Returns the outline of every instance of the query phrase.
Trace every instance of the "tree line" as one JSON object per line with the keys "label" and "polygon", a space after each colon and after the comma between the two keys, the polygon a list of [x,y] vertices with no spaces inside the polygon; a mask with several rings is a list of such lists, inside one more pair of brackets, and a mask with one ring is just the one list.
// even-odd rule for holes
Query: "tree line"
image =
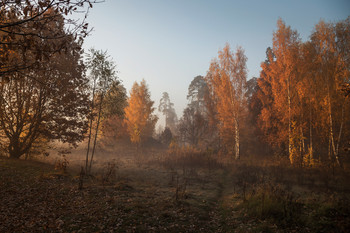
{"label": "tree line", "polygon": [[350,122],[349,109],[350,103],[346,96],[346,90],[350,81],[349,47],[350,43],[350,18],[336,23],[328,23],[321,21],[316,25],[308,41],[302,42],[296,30],[293,30],[280,19],[277,23],[277,28],[273,36],[273,47],[268,49],[266,53],[267,59],[262,65],[261,75],[257,81],[258,87],[257,96],[255,104],[260,106],[260,111],[256,117],[258,125],[266,141],[276,149],[288,154],[291,163],[300,166],[306,166],[321,162],[325,162],[342,166],[341,154],[345,153],[344,148],[349,142],[349,130]]}
{"label": "tree line", "polygon": [[[315,27],[308,41],[302,42],[297,31],[293,30],[280,19],[273,35],[272,47],[266,49],[266,60],[262,62],[260,77],[247,79],[246,58],[243,47],[238,47],[233,52],[228,44],[218,52],[218,57],[212,60],[205,76],[196,76],[188,86],[188,104],[179,120],[168,92],[163,93],[158,109],[165,117],[165,129],[158,133],[157,138],[166,145],[189,146],[203,150],[232,155],[236,160],[248,153],[260,153],[257,149],[262,148],[270,153],[287,155],[291,163],[298,166],[312,166],[320,163],[337,164],[341,167],[345,152],[344,148],[349,140],[349,74],[350,18],[336,23],[328,23],[321,21]],[[60,1],[44,2],[27,1],[26,6],[6,0],[0,7],[0,38],[1,79],[0,86],[0,150],[15,158],[27,156],[37,147],[42,147],[54,139],[74,146],[87,139],[86,170],[90,170],[97,143],[108,145],[124,137],[139,147],[156,136],[155,128],[158,118],[155,113],[156,108],[146,81],[135,82],[128,95],[118,76],[115,64],[106,52],[92,49],[85,54],[81,47],[88,29],[85,24],[74,23],[76,31],[67,30],[67,15],[75,12],[77,7],[91,6],[92,1]]]}
{"label": "tree line", "polygon": [[218,57],[212,60],[206,76],[198,76],[194,78],[189,87],[187,96],[189,103],[179,121],[176,133],[178,142],[204,149],[227,153],[231,153],[237,159],[242,154],[254,153],[254,149],[262,149],[267,153],[288,156],[290,163],[296,166],[313,166],[319,164],[337,165],[341,167],[348,152],[350,132],[349,99],[350,66],[349,62],[350,30],[350,18],[334,23],[328,23],[321,21],[316,25],[308,41],[302,42],[298,32],[285,24],[280,18],[277,23],[277,29],[273,34],[272,47],[267,48],[265,61],[261,63],[261,71],[259,77],[247,80],[246,58],[243,50],[240,46],[233,52],[228,44],[218,52]]}

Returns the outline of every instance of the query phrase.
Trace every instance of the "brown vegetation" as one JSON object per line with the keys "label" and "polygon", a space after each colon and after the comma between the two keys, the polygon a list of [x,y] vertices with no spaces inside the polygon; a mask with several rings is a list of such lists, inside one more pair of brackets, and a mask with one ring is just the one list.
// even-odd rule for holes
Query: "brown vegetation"
{"label": "brown vegetation", "polygon": [[2,232],[17,230],[26,231],[119,231],[160,231],[255,232],[265,231],[272,232],[313,232],[325,229],[329,232],[346,232],[350,223],[349,197],[350,191],[348,187],[349,173],[338,169],[334,171],[323,168],[315,168],[303,169],[290,166],[287,160],[260,159],[253,157],[232,163],[223,157],[219,161],[216,156],[188,148],[175,148],[168,152],[154,148],[148,148],[138,155],[136,149],[124,154],[122,147],[116,147],[112,153],[105,152],[96,157],[95,169],[91,176],[85,176],[83,188],[79,189],[79,163],[84,160],[84,154],[73,154],[69,157],[79,159],[69,161],[68,173],[61,170],[54,171],[50,165],[30,161],[12,160],[2,157],[0,169],[1,183],[0,199],[1,201],[0,228]]}

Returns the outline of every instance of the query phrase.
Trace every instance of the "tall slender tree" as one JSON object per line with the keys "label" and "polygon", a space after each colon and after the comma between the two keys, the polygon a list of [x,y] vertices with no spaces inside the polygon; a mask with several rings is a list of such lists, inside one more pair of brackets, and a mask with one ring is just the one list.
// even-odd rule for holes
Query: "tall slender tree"
{"label": "tall slender tree", "polygon": [[211,64],[206,78],[209,89],[212,94],[212,98],[216,99],[215,103],[217,112],[218,127],[220,132],[220,136],[223,140],[227,147],[233,148],[236,160],[240,158],[240,131],[242,127],[241,123],[243,114],[246,112],[246,97],[245,92],[247,71],[246,64],[247,59],[242,48],[238,47],[235,53],[231,51],[228,43],[223,50],[219,51],[218,60],[213,60]]}
{"label": "tall slender tree", "polygon": [[298,62],[300,58],[300,39],[298,33],[285,24],[280,18],[277,22],[277,29],[273,36],[273,48],[268,53],[267,61],[262,64],[262,68],[261,77],[263,81],[259,81],[263,92],[261,97],[264,104],[261,119],[265,128],[265,134],[275,134],[273,141],[279,146],[287,144],[289,157],[291,162],[300,161],[300,157],[296,150],[299,136],[298,130],[301,125],[300,120],[296,117],[298,110],[299,104],[297,100],[296,90],[297,83],[300,76]]}
{"label": "tall slender tree", "polygon": [[127,136],[126,128],[124,122],[125,114],[124,110],[127,105],[127,97],[126,90],[122,84],[122,83],[117,80],[112,83],[110,87],[106,93],[103,103],[102,109],[101,126],[101,136],[99,141],[104,146],[110,146],[114,144],[119,139],[123,137]]}
{"label": "tall slender tree", "polygon": [[348,18],[347,20],[334,24],[321,21],[317,24],[311,38],[311,42],[316,52],[315,67],[316,77],[319,81],[318,90],[322,99],[319,104],[321,123],[324,128],[328,128],[327,136],[328,140],[328,157],[330,161],[335,161],[339,166],[343,166],[339,154],[339,146],[343,138],[343,131],[346,124],[348,118],[345,109],[349,107],[344,95],[340,91],[342,84],[349,83],[350,72],[349,63],[349,54],[350,40],[349,35],[350,19]]}
{"label": "tall slender tree", "polygon": [[174,107],[173,107],[174,105],[170,100],[169,94],[167,92],[163,92],[162,98],[160,99],[160,103],[158,109],[158,110],[164,114],[165,118],[165,127],[170,129],[173,133],[175,130],[175,129],[177,121],[177,116]]}
{"label": "tall slender tree", "polygon": [[[86,157],[86,171],[91,171],[91,168],[95,151],[99,129],[102,113],[102,108],[104,104],[104,98],[106,93],[113,83],[117,83],[117,78],[115,69],[115,65],[112,59],[108,56],[106,51],[101,51],[93,49],[90,49],[89,53],[87,56],[87,67],[90,73],[91,80],[92,86],[92,100],[90,118],[90,126],[89,130],[87,150]],[[92,132],[93,124],[96,111],[97,113],[97,117],[95,125],[95,134],[93,137]],[[89,163],[89,155],[91,143],[92,135],[93,139],[92,151],[90,159],[90,166]],[[97,109],[94,108],[97,102]]]}

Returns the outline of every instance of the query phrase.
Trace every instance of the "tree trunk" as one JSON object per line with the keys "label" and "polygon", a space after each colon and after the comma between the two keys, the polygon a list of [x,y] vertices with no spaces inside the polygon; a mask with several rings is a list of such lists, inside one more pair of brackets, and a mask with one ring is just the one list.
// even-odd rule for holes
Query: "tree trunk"
{"label": "tree trunk", "polygon": [[95,92],[96,84],[96,80],[94,80],[93,88],[92,92],[92,96],[91,111],[90,121],[89,132],[87,149],[86,158],[86,162],[85,169],[86,173],[88,172],[88,168],[89,154],[90,146],[92,131],[93,116],[94,104]]}
{"label": "tree trunk", "polygon": [[[332,150],[333,148],[333,152],[335,151],[334,144],[334,138],[333,129],[333,125],[332,110],[330,101],[331,101],[330,97],[330,93],[329,93],[330,91],[328,90],[328,107],[329,113],[328,111],[329,117],[329,128],[330,132],[329,130],[330,136],[329,134],[330,140],[329,139],[330,146],[329,144],[330,149],[329,154],[331,157]],[[329,90],[329,87],[328,88]]]}
{"label": "tree trunk", "polygon": [[238,121],[235,117],[235,160],[240,159],[240,143],[239,139],[240,141],[239,128]]}
{"label": "tree trunk", "polygon": [[292,143],[291,126],[291,105],[290,88],[290,79],[288,76],[287,82],[287,86],[288,102],[288,146],[289,158],[291,158],[292,148],[291,149]]}
{"label": "tree trunk", "polygon": [[[333,151],[332,161],[336,160],[337,164],[341,167],[342,167],[342,164],[340,160],[338,155],[338,151],[335,146],[334,138],[333,125],[332,111],[330,94],[330,90],[329,83],[328,84],[328,102],[329,120],[330,133],[329,138],[330,136],[329,144],[330,142],[329,149],[329,157]],[[341,138],[343,122],[344,109],[344,105],[343,103],[342,112],[342,117],[339,135],[339,137],[338,144],[339,143]],[[339,144],[337,146],[338,148]]]}
{"label": "tree trunk", "polygon": [[20,151],[18,143],[14,142],[10,142],[9,147],[8,145],[9,153],[9,157],[11,158],[18,159],[25,153],[23,153]]}
{"label": "tree trunk", "polygon": [[311,161],[313,158],[313,141],[312,126],[312,116],[311,101],[311,97],[309,100],[310,109],[309,110],[309,125],[310,129],[309,127],[310,140],[309,157]]}
{"label": "tree trunk", "polygon": [[100,121],[101,114],[102,110],[103,94],[101,93],[99,108],[97,123],[96,128],[94,141],[92,153],[90,161],[89,172],[91,172],[91,169],[94,155],[95,151],[96,144],[97,140],[98,132]]}
{"label": "tree trunk", "polygon": [[299,164],[300,162],[299,166],[302,167],[304,159],[303,157],[304,151],[303,132],[302,127],[300,122],[299,128],[300,130],[299,141],[300,145],[299,146]]}
{"label": "tree trunk", "polygon": [[[341,122],[338,138],[336,149],[334,151],[335,158],[338,164],[342,169],[343,167],[343,165],[339,157],[339,147],[341,139],[343,126],[344,120],[345,102],[342,107],[342,111]],[[334,144],[334,140],[333,143],[333,148],[335,147]]]}
{"label": "tree trunk", "polygon": [[240,104],[242,103],[235,103],[235,101],[232,84],[230,82],[230,95],[231,103],[233,111],[233,115],[235,127],[235,149],[234,147],[235,155],[235,160],[240,159],[240,140],[238,119],[237,119],[239,114],[239,110],[235,106]]}

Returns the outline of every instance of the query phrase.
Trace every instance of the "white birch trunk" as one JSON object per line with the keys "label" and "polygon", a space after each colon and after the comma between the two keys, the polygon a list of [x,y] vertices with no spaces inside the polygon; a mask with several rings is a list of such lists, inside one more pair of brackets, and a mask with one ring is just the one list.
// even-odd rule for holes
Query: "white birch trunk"
{"label": "white birch trunk", "polygon": [[238,121],[235,117],[235,160],[240,159],[240,139],[239,128]]}
{"label": "white birch trunk", "polygon": [[290,88],[290,79],[288,76],[287,82],[287,86],[288,102],[288,146],[289,158],[291,158],[292,148],[291,149],[292,143],[291,126],[291,105]]}

